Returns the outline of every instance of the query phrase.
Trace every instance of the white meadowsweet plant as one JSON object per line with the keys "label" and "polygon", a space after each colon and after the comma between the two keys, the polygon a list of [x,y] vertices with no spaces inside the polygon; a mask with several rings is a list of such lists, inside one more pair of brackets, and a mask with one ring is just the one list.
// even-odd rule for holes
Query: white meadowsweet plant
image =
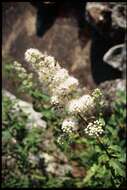
{"label": "white meadowsweet plant", "polygon": [[77,92],[81,92],[81,88],[80,88],[78,80],[74,77],[69,75],[68,71],[60,66],[58,62],[56,61],[54,57],[47,55],[46,53],[42,54],[39,50],[31,48],[25,52],[25,59],[32,67],[35,73],[37,74],[39,82],[40,82],[46,91],[47,94],[51,97],[50,101],[51,105],[57,108],[61,107],[61,108],[65,110],[66,116],[66,117],[63,121],[61,129],[62,129],[63,133],[65,133],[69,134],[77,131],[80,129],[80,125],[84,124],[84,129],[83,131],[87,134],[91,136],[95,135],[96,136],[100,135],[103,132],[101,123],[97,120],[97,118],[93,116],[93,114],[98,106],[99,102],[101,102],[102,94],[99,89],[97,89],[91,94],[93,95],[88,94],[84,94],[82,95]]}

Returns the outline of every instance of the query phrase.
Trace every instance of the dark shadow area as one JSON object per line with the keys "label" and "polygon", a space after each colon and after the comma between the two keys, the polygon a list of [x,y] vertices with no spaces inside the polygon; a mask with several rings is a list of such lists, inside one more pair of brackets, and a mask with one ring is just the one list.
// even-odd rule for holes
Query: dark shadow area
{"label": "dark shadow area", "polygon": [[122,43],[121,42],[120,38],[116,38],[118,37],[116,36],[115,40],[110,38],[104,38],[97,34],[97,32],[93,31],[92,39],[91,50],[91,69],[94,81],[98,84],[107,80],[111,80],[119,78],[122,78],[122,72],[118,71],[120,70],[115,69],[111,66],[106,63],[103,62],[103,58],[104,54],[114,45]]}
{"label": "dark shadow area", "polygon": [[[104,55],[112,46],[123,42],[124,36],[124,32],[119,30],[115,31],[112,30],[111,21],[111,12],[103,12],[103,15],[105,19],[105,21],[102,26],[97,25],[93,25],[91,31],[90,28],[91,27],[89,24],[86,20],[85,15],[86,17],[85,10],[86,3],[82,0],[71,2],[70,2],[66,0],[62,2],[52,1],[48,1],[48,3],[45,1],[30,2],[35,7],[37,11],[36,22],[36,33],[38,37],[43,37],[47,30],[51,28],[53,24],[58,17],[72,17],[76,18],[78,30],[78,36],[80,40],[80,44],[82,48],[83,48],[86,43],[86,39],[89,39],[90,35],[92,36],[91,53],[91,69],[93,78],[96,84],[98,84],[107,80],[111,80],[115,79],[120,78],[122,77],[122,73],[116,69],[112,68],[112,66],[108,65],[109,64],[103,62],[103,57]],[[85,37],[88,36],[88,38]]]}
{"label": "dark shadow area", "polygon": [[56,3],[52,3],[46,4],[42,1],[37,1],[35,2],[31,2],[31,4],[35,7],[37,11],[36,26],[36,33],[38,37],[42,37],[48,29],[52,26],[55,21],[56,17],[58,16],[58,12]]}
{"label": "dark shadow area", "polygon": [[90,53],[91,65],[91,70],[93,78],[96,84],[98,84],[107,80],[111,80],[119,78],[122,78],[122,72],[117,69],[114,68],[103,61],[103,57],[106,52],[112,47],[118,44],[124,43],[125,32],[124,30],[119,28],[115,29],[112,28],[111,23],[110,13],[106,15],[107,19],[103,26],[95,26],[97,25],[92,26],[92,40]]}
{"label": "dark shadow area", "polygon": [[49,3],[44,2],[46,1],[41,1],[31,2],[31,4],[35,7],[37,11],[36,22],[36,33],[38,37],[43,37],[43,36],[48,29],[52,26],[55,21],[57,17],[67,17],[71,16],[76,18],[79,31],[79,38],[81,42],[81,45],[83,45],[84,39],[86,39],[84,36],[84,29],[87,25],[87,23],[85,21],[85,7],[86,3],[83,0],[75,1],[73,3],[66,0],[62,2],[49,1]]}

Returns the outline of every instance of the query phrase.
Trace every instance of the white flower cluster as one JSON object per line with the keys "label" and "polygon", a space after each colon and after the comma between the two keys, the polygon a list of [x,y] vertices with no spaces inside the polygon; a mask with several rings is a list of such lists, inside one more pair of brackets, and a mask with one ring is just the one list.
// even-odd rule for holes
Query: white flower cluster
{"label": "white flower cluster", "polygon": [[102,129],[103,124],[98,120],[97,120],[93,122],[91,122],[89,123],[87,127],[86,127],[84,131],[86,131],[84,132],[90,136],[98,136],[103,133],[103,127]]}
{"label": "white flower cluster", "polygon": [[76,114],[80,113],[85,114],[85,113],[90,111],[90,110],[94,108],[94,104],[93,97],[92,97],[89,95],[83,95],[83,96],[77,99],[74,99],[69,102],[67,106],[67,108],[68,112],[72,114]]}
{"label": "white flower cluster", "polygon": [[78,80],[73,77],[68,77],[65,81],[59,84],[59,86],[57,86],[57,87],[53,89],[53,95],[60,97],[62,96],[66,96],[75,91],[76,91],[76,90],[78,86]]}
{"label": "white flower cluster", "polygon": [[52,81],[53,80],[53,76],[55,75],[57,70],[61,68],[60,67],[59,64],[55,61],[54,57],[50,56],[49,56],[46,54],[42,54],[39,50],[31,48],[29,49],[25,52],[25,60],[31,64],[34,70],[35,70],[38,75],[39,80],[42,82],[45,87],[46,85],[49,92],[50,90],[50,88],[49,88]]}
{"label": "white flower cluster", "polygon": [[[86,119],[87,119],[88,114],[90,117],[92,112],[96,109],[96,105],[100,100],[100,98],[102,95],[99,89],[95,90],[92,95],[82,95],[80,98],[80,95],[77,95],[77,92],[80,92],[79,83],[77,79],[69,75],[67,70],[60,67],[59,63],[54,59],[55,58],[47,55],[48,54],[43,54],[39,51],[31,48],[26,51],[25,56],[25,60],[31,64],[35,72],[37,73],[39,81],[47,88],[47,91],[51,98],[51,103],[52,105],[58,107],[56,108],[61,108],[62,107],[66,109],[68,116],[69,117],[65,119],[62,124],[62,128],[63,132],[68,133],[68,134],[78,129],[78,120],[80,124],[79,118],[81,121],[81,117],[76,117],[80,115]],[[86,133],[90,135],[97,135],[102,133],[102,127],[101,123],[97,120],[95,122],[89,123],[85,130]]]}
{"label": "white flower cluster", "polygon": [[51,97],[51,101],[50,101],[52,105],[59,105],[59,104],[61,101],[62,100],[57,97],[59,96],[55,96],[55,95]]}
{"label": "white flower cluster", "polygon": [[77,79],[73,77],[69,76],[68,71],[65,69],[61,68],[57,61],[52,57],[45,54],[43,54],[39,51],[31,48],[32,49],[28,49],[25,54],[25,60],[30,63],[31,63],[33,68],[36,72],[38,75],[39,79],[47,88],[49,95],[50,93],[51,99],[51,103],[54,104],[64,104],[68,96],[69,95],[76,90],[79,84]]}
{"label": "white flower cluster", "polygon": [[38,50],[33,48],[28,49],[25,53],[25,59],[28,63],[29,62],[33,64],[36,63],[37,60],[41,58],[43,58],[43,57],[42,53]]}
{"label": "white flower cluster", "polygon": [[55,74],[53,78],[53,82],[54,86],[59,84],[60,83],[61,83],[66,79],[69,77],[68,71],[67,70],[62,68],[63,69],[59,69]]}
{"label": "white flower cluster", "polygon": [[78,122],[76,118],[73,118],[69,117],[71,118],[66,118],[63,122],[62,124],[62,128],[63,132],[68,133],[68,134],[73,132],[77,130],[78,128]]}
{"label": "white flower cluster", "polygon": [[32,78],[33,80],[33,74],[32,73],[28,74],[26,70],[19,62],[15,61],[13,65],[14,69],[18,75],[19,79],[22,81],[22,85],[26,88],[31,88],[33,85]]}
{"label": "white flower cluster", "polygon": [[19,62],[15,61],[14,60],[14,65],[13,65],[15,69],[15,70],[19,72],[19,74],[23,74],[21,75],[26,76],[26,71],[24,67],[22,67],[22,66]]}

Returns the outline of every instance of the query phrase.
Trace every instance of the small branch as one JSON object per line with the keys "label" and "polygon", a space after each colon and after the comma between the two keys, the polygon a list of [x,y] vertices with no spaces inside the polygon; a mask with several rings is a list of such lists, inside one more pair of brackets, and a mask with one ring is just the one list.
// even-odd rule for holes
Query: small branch
{"label": "small branch", "polygon": [[104,145],[101,141],[99,137],[97,137],[97,139],[98,141],[105,151],[109,158],[112,158],[112,154],[111,156],[110,154],[107,149],[106,149]]}
{"label": "small branch", "polygon": [[[97,139],[99,143],[103,148],[108,156],[110,158],[115,157],[111,155],[105,147],[103,143],[101,141],[99,137],[97,137]],[[113,173],[111,166],[110,168],[112,176],[112,182],[115,187],[115,177]]]}
{"label": "small branch", "polygon": [[88,126],[88,122],[79,114],[78,115],[85,125],[87,124]]}

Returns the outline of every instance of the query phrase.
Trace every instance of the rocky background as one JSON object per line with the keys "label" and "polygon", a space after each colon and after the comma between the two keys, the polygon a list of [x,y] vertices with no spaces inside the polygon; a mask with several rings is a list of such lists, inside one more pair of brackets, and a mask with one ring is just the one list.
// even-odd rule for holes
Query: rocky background
{"label": "rocky background", "polygon": [[[94,88],[96,85],[108,80],[114,80],[112,79],[122,78],[122,74],[123,70],[120,69],[120,64],[116,63],[118,65],[110,64],[113,57],[113,52],[108,61],[103,61],[104,54],[112,47],[116,45],[123,44],[125,40],[126,22],[126,7],[124,3],[95,3],[97,2],[89,3],[85,3],[82,1],[75,3],[70,3],[66,1],[60,4],[43,1],[39,3],[17,2],[3,3],[2,8],[3,9],[2,14],[2,53],[3,57],[7,56],[11,56],[25,64],[23,55],[26,49],[31,47],[36,48],[43,52],[46,52],[50,55],[56,57],[63,67],[67,68],[71,74],[78,78],[82,86],[84,86],[90,89]],[[4,80],[4,86],[10,91],[13,86],[10,81]],[[118,56],[115,58],[120,62]],[[124,60],[124,65],[126,64]],[[114,56],[116,56],[115,52]]]}
{"label": "rocky background", "polygon": [[[3,56],[7,55],[11,55],[16,59],[24,63],[24,58],[23,56],[26,49],[31,47],[36,48],[43,52],[47,51],[46,52],[50,55],[56,57],[63,67],[69,69],[69,72],[80,79],[81,85],[91,88],[95,85],[91,75],[90,68],[89,54],[91,41],[90,36],[90,30],[86,23],[85,24],[85,19],[82,18],[80,6],[76,9],[76,5],[72,6],[66,3],[62,5],[57,6],[48,4],[44,6],[46,12],[44,16],[45,20],[41,20],[42,23],[38,23],[38,19],[43,19],[42,15],[38,16],[38,7],[32,4],[26,2],[24,3],[16,2],[18,3],[3,3],[3,35],[2,52]],[[37,24],[44,25],[40,30],[43,30],[38,32]],[[49,16],[54,18],[53,23],[50,24],[51,20],[45,19]],[[83,4],[82,9],[82,14],[86,13],[85,12],[85,4]],[[84,25],[79,27],[79,20],[83,20],[82,21]],[[43,9],[39,4],[39,10],[40,8],[42,13]],[[4,86],[8,86],[7,82]],[[50,26],[47,26],[49,21]],[[80,40],[82,36],[83,40]],[[43,34],[38,34],[40,32]]]}

